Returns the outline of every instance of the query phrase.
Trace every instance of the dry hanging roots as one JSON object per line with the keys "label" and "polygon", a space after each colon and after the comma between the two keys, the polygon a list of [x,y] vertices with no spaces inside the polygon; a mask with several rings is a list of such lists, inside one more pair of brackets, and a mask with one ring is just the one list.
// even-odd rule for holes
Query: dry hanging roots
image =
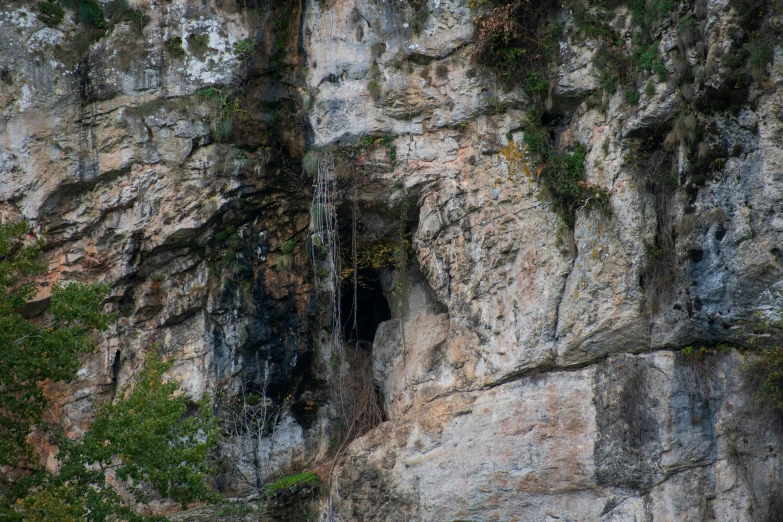
{"label": "dry hanging roots", "polygon": [[371,360],[367,352],[361,348],[355,347],[345,349],[346,364],[342,371],[339,387],[340,406],[344,429],[342,436],[343,441],[349,441],[366,433],[382,422],[382,412],[378,402],[373,381]]}

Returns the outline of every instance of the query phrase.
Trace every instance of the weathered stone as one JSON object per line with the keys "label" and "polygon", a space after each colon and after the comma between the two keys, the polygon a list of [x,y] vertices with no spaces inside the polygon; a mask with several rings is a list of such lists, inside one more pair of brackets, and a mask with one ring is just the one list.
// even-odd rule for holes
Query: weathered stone
{"label": "weathered stone", "polygon": [[[342,450],[330,479],[331,502],[313,503],[336,520],[773,520],[780,490],[780,422],[757,404],[742,367],[753,357],[732,352],[687,362],[677,348],[746,340],[743,322],[759,313],[771,318],[782,307],[783,271],[783,50],[778,44],[765,81],[741,87],[720,57],[743,43],[731,41],[737,15],[727,0],[708,0],[698,48],[684,49],[676,23],[662,21],[659,48],[669,79],[645,73],[625,79],[640,101],[631,108],[623,88],[605,94],[596,60],[601,43],[574,30],[573,12],[557,12],[565,31],[547,95],[533,100],[518,85],[507,91],[473,61],[475,11],[462,0],[432,0],[420,21],[422,2],[349,0],[305,2],[129,2],[151,18],[142,31],[124,21],[85,51],[72,46],[81,28],[70,16],[57,28],[46,28],[37,18],[34,2],[18,0],[0,6],[0,220],[26,218],[48,237],[49,274],[34,306],[44,307],[54,281],[113,281],[107,307],[121,316],[83,363],[74,383],[46,385],[53,402],[46,418],[61,423],[72,437],[85,432],[97,403],[114,399],[135,379],[147,352],[157,350],[175,363],[169,373],[191,399],[248,392],[263,394],[282,412],[275,431],[259,441],[267,478],[334,457],[339,410],[334,393],[329,288],[310,256],[316,249],[308,231],[312,181],[300,168],[305,150],[332,151],[363,138],[388,137],[387,145],[351,148],[349,167],[361,167],[337,209],[344,241],[354,196],[362,238],[377,240],[412,231],[410,263],[375,270],[393,318],[378,325],[371,354],[372,372],[386,420]],[[536,104],[550,107],[544,119],[560,150],[580,144],[586,149],[585,180],[610,193],[611,216],[587,207],[577,210],[572,231],[554,210],[524,139]],[[685,115],[694,116],[697,128],[667,151],[676,167],[677,187],[665,201],[653,188],[638,151],[642,143],[660,145]],[[669,286],[655,303],[646,277],[660,230],[675,231]],[[623,6],[601,15],[629,51],[636,45],[631,12]],[[41,439],[42,463],[54,470],[56,447]],[[249,38],[256,48],[251,57],[236,54],[234,45]],[[216,512],[200,508],[180,520],[212,520]],[[232,494],[241,486],[223,477],[215,482]],[[712,154],[706,168],[698,150]]]}

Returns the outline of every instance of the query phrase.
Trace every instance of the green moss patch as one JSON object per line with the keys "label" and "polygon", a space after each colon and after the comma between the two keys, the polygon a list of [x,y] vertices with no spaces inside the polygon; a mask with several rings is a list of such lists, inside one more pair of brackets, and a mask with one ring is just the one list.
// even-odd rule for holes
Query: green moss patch
{"label": "green moss patch", "polygon": [[299,488],[312,488],[314,489],[320,487],[321,483],[317,475],[311,472],[306,472],[298,474],[283,477],[267,486],[267,492],[273,495],[280,491],[294,487]]}

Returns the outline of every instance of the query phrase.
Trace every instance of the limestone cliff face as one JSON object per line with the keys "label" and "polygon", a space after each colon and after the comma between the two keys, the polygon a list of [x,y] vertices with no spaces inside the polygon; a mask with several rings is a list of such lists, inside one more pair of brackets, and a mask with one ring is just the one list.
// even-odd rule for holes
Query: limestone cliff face
{"label": "limestone cliff face", "polygon": [[[430,0],[424,18],[416,2],[347,0],[267,2],[130,1],[151,18],[140,30],[125,21],[73,59],[78,27],[68,19],[57,28],[44,28],[30,2],[12,2],[0,8],[0,118],[0,197],[3,216],[33,220],[49,237],[50,283],[57,280],[115,280],[110,306],[122,314],[71,386],[53,385],[53,414],[76,434],[89,422],[92,407],[131,381],[146,351],[157,350],[176,360],[172,373],[190,396],[262,387],[285,410],[268,472],[328,456],[335,414],[328,390],[332,374],[325,332],[329,307],[308,254],[312,180],[300,167],[306,149],[334,155],[356,141],[386,137],[385,145],[364,151],[361,189],[344,191],[343,215],[354,197],[364,239],[381,240],[397,229],[411,232],[411,263],[374,270],[392,316],[375,333],[370,362],[387,420],[350,445],[335,469],[324,516],[339,520],[776,520],[781,510],[780,419],[757,401],[747,356],[733,350],[696,362],[677,353],[686,345],[742,343],[754,313],[771,314],[783,305],[783,49],[778,41],[762,82],[727,88],[732,68],[716,64],[730,48],[739,13],[726,0],[704,2],[701,49],[679,54],[676,23],[663,23],[657,44],[668,73],[638,86],[639,101],[631,106],[623,92],[604,93],[596,58],[601,42],[576,30],[572,11],[556,14],[564,28],[549,89],[546,124],[558,148],[585,146],[585,180],[610,192],[611,215],[584,207],[570,230],[543,193],[533,159],[522,144],[535,101],[519,86],[506,91],[472,62],[475,14],[463,0]],[[641,149],[679,126],[684,102],[717,106],[738,90],[745,96],[735,109],[694,112],[709,175],[693,174],[699,158],[681,144],[669,158],[679,179],[664,201],[650,186]],[[664,288],[653,285],[651,249],[663,229],[671,238]],[[630,49],[633,39],[630,13],[621,6],[606,21]],[[705,62],[714,64],[686,89],[671,77]],[[234,45],[248,38],[256,50],[250,58]]]}
{"label": "limestone cliff face", "polygon": [[[0,197],[4,219],[30,219],[48,238],[49,283],[59,280],[110,281],[115,283],[107,307],[119,313],[119,319],[94,354],[86,358],[78,380],[69,386],[53,384],[53,414],[76,436],[89,422],[95,401],[113,397],[132,381],[146,353],[155,350],[177,361],[170,372],[192,398],[265,386],[276,401],[288,397],[287,443],[277,444],[282,461],[289,462],[293,444],[300,453],[318,409],[304,411],[302,400],[324,385],[312,371],[314,306],[303,233],[309,224],[307,184],[292,158],[301,156],[305,133],[289,124],[297,113],[296,74],[301,68],[295,52],[273,61],[273,33],[255,35],[275,12],[241,8],[233,2],[141,2],[129,3],[147,18],[140,23],[123,20],[91,44],[79,46],[79,35],[87,30],[68,13],[57,28],[45,27],[37,18],[36,2],[5,2],[0,11],[0,40],[3,77]],[[282,271],[276,268],[280,246],[289,239],[294,246]],[[296,48],[296,30],[284,33],[274,46]],[[39,298],[45,302],[49,285],[43,282]],[[264,50],[251,54],[257,41]]]}

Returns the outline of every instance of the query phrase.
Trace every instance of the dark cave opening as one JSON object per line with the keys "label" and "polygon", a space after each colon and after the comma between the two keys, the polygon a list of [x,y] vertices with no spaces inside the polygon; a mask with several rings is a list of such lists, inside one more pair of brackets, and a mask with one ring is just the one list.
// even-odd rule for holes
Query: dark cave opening
{"label": "dark cave opening", "polygon": [[[383,293],[381,282],[377,272],[372,269],[359,269],[357,276],[358,281],[355,290],[352,277],[343,286],[341,294],[341,307],[344,339],[348,341],[373,343],[376,331],[380,323],[391,319],[391,313],[389,305]],[[354,311],[354,301],[357,305]],[[356,327],[354,329],[354,316]]]}
{"label": "dark cave opening", "polygon": [[115,353],[113,362],[112,362],[110,370],[111,393],[112,401],[116,397],[119,381],[119,376],[121,369],[122,365],[121,356],[121,351],[118,349]]}

